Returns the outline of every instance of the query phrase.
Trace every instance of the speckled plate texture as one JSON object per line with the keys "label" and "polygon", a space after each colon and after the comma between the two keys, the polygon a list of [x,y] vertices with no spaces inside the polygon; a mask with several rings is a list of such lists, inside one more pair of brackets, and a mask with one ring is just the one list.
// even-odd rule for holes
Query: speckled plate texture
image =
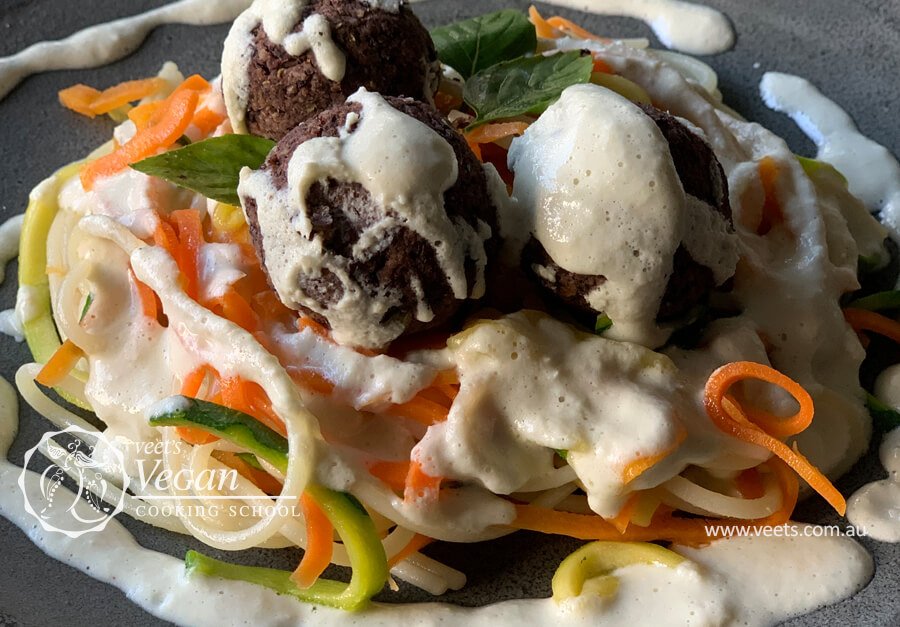
{"label": "speckled plate texture", "polygon": [[[730,106],[784,136],[798,154],[813,156],[815,147],[785,118],[765,108],[758,96],[758,81],[766,69],[798,74],[811,80],[852,115],[864,133],[900,155],[900,134],[895,116],[900,95],[900,1],[705,0],[726,13],[735,25],[738,41],[732,51],[705,59],[719,73],[721,90]],[[0,103],[0,209],[4,218],[24,211],[29,190],[58,167],[75,160],[110,137],[112,125],[104,120],[89,120],[66,111],[57,103],[56,91],[76,82],[104,86],[126,79],[154,74],[165,60],[175,60],[185,73],[217,74],[221,47],[229,26],[195,27],[172,25],[156,29],[138,51],[123,60],[98,69],[47,73],[29,78]],[[0,517],[0,625],[156,625],[162,622],[130,603],[122,593],[44,555],[19,529]],[[494,542],[464,546],[442,544],[425,551],[468,574],[466,589],[442,597],[445,601],[465,605],[481,605],[512,598],[549,596],[551,572],[577,542],[522,532]],[[166,0],[1,0],[0,56],[9,55],[37,41],[63,37],[86,26],[133,14],[164,4]],[[861,540],[876,562],[875,578],[854,598],[789,621],[789,625],[900,625],[900,546]],[[413,7],[429,27],[505,7],[527,8],[529,2],[513,0],[431,0]],[[577,20],[596,33],[653,37],[646,25],[632,20],[604,18],[538,4],[539,8]],[[198,542],[154,529],[123,516],[119,517],[145,547],[180,555]],[[20,430],[11,455],[16,464],[50,424],[24,406]],[[884,475],[874,450],[837,484],[846,496],[864,483]],[[18,365],[31,358],[25,346],[0,336],[0,371],[10,381]],[[800,520],[829,524],[843,523],[817,501],[801,505],[795,516]],[[298,557],[288,551],[256,551],[240,559],[290,568]],[[0,309],[14,303],[16,267],[13,261],[0,292]],[[397,601],[427,600],[428,595],[405,587],[399,594],[383,593],[379,599]]]}

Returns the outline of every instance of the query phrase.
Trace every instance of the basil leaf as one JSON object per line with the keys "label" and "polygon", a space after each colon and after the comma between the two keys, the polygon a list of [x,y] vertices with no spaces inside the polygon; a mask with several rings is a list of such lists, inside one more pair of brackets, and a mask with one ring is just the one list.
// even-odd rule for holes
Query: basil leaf
{"label": "basil leaf", "polygon": [[259,168],[276,142],[256,136],[231,134],[208,139],[146,159],[131,165],[133,169],[168,181],[176,185],[199,193],[218,202],[239,206],[240,202],[237,192],[240,170],[244,167]]}
{"label": "basil leaf", "polygon": [[433,29],[431,34],[440,60],[455,69],[466,79],[481,70],[500,62],[534,52],[537,44],[535,28],[524,14],[516,10],[508,9]]}
{"label": "basil leaf", "polygon": [[527,114],[540,114],[557,99],[566,88],[576,84],[586,83],[590,81],[593,64],[591,56],[578,50],[554,55],[521,58],[495,65],[478,73],[466,82],[464,90],[464,100],[478,114],[472,126],[495,120]]}

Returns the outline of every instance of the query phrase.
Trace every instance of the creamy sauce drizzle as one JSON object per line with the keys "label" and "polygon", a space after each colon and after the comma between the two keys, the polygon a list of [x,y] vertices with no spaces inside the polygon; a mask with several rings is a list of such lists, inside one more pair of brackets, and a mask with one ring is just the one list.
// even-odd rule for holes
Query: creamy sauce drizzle
{"label": "creamy sauce drizzle", "polygon": [[0,59],[0,100],[22,80],[33,73],[53,70],[80,69],[100,66],[122,58],[134,51],[154,28],[163,24],[174,23],[197,25],[208,25],[229,22],[248,6],[248,0],[182,0],[174,3],[134,16],[90,27],[61,40],[37,43],[14,55]]}
{"label": "creamy sauce drizzle", "polygon": [[[18,255],[19,243],[24,214],[20,214],[9,219],[0,226],[0,284],[5,280],[5,266]],[[8,309],[0,312],[0,333],[12,337],[15,341],[20,342],[24,340],[22,324],[15,309]]]}
{"label": "creamy sauce drizzle", "polygon": [[817,159],[832,164],[848,179],[851,192],[863,200],[871,211],[880,211],[882,221],[891,231],[895,238],[900,237],[900,164],[888,149],[860,133],[852,119],[841,107],[825,96],[808,81],[797,76],[767,71],[760,84],[761,95],[770,108],[788,115],[818,147]]}
{"label": "creamy sauce drizzle", "polygon": [[734,43],[734,32],[726,16],[713,8],[679,0],[546,0],[547,4],[603,15],[613,15],[637,18],[648,24],[664,46],[692,54],[708,55],[723,52],[731,48]]}
{"label": "creamy sauce drizzle", "polygon": [[5,268],[8,263],[18,255],[20,235],[24,218],[24,214],[20,214],[12,217],[5,221],[0,227],[0,284],[5,278]]}
{"label": "creamy sauce drizzle", "polygon": [[[886,479],[869,483],[858,490],[848,501],[848,517],[857,527],[864,528],[871,537],[886,542],[900,542],[900,427],[884,435],[879,451],[881,462],[888,475]],[[900,412],[900,364],[890,367],[880,374],[875,383],[875,395],[882,401]]]}
{"label": "creamy sauce drizzle", "polygon": [[553,472],[554,449],[568,450],[567,460],[582,481],[592,509],[608,518],[617,515],[628,492],[623,472],[627,464],[676,447],[683,428],[678,420],[676,368],[667,358],[634,343],[618,342],[578,332],[567,324],[534,312],[519,312],[495,321],[479,323],[451,338],[449,346],[460,375],[461,389],[446,421],[430,428],[413,452],[428,474],[479,483],[497,495],[529,490],[528,483]]}

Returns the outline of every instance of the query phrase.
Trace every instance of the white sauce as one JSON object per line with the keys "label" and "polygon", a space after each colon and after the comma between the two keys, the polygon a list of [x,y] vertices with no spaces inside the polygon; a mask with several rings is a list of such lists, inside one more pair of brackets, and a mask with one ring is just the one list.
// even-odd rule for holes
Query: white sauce
{"label": "white sauce", "polygon": [[[881,462],[888,475],[886,479],[869,483],[858,490],[848,501],[848,519],[859,528],[864,528],[869,536],[885,542],[900,542],[900,427],[885,435],[879,449]],[[875,383],[875,394],[878,399],[900,412],[900,364],[890,367],[880,374]]]}
{"label": "white sauce", "polygon": [[253,31],[261,25],[267,37],[276,45],[282,45],[291,56],[299,56],[311,50],[316,63],[323,75],[331,81],[339,82],[343,79],[346,68],[346,56],[331,38],[331,25],[321,14],[312,14],[304,20],[301,32],[291,33],[299,22],[304,9],[309,4],[309,0],[256,0],[234,22],[225,41],[222,59],[222,84],[226,107],[233,129],[239,133],[247,133],[245,117],[250,88],[248,70],[254,50]]}
{"label": "white sauce", "polygon": [[767,71],[760,84],[761,95],[769,107],[789,115],[818,147],[817,159],[832,164],[848,179],[851,192],[863,200],[871,211],[881,211],[882,222],[890,229],[895,238],[900,237],[900,164],[887,148],[861,134],[850,116],[835,103],[826,97],[808,81],[797,76]]}
{"label": "white sauce", "polygon": [[604,15],[616,15],[636,18],[646,22],[665,46],[691,54],[709,55],[723,52],[731,48],[734,43],[734,32],[726,16],[717,10],[710,7],[679,0],[548,0],[544,3]]}
{"label": "white sauce", "polygon": [[152,237],[158,223],[158,212],[166,214],[175,209],[190,207],[197,201],[199,195],[173,185],[159,178],[146,175],[131,168],[126,168],[113,175],[99,178],[90,191],[85,191],[79,177],[74,177],[63,185],[60,203],[78,215],[100,215],[110,217],[129,229],[140,238]]}
{"label": "white sauce", "polygon": [[[286,188],[277,189],[269,171],[243,169],[238,195],[257,200],[258,220],[269,275],[281,301],[291,308],[307,307],[328,318],[336,342],[378,349],[402,334],[407,321],[397,318],[381,324],[382,315],[401,303],[401,295],[386,290],[373,296],[353,279],[348,268],[351,260],[325,249],[320,235],[313,237],[305,199],[314,183],[328,179],[362,184],[380,211],[375,221],[362,232],[352,251],[354,259],[362,260],[384,245],[385,235],[399,228],[408,228],[435,246],[436,258],[456,299],[481,296],[484,289],[485,241],[490,235],[490,228],[481,222],[478,232],[461,219],[451,220],[445,212],[443,194],[457,182],[458,164],[451,145],[427,125],[395,109],[379,95],[361,89],[347,100],[362,105],[360,114],[350,114],[338,137],[316,138],[299,145],[288,163]],[[317,278],[327,272],[338,279],[344,290],[338,302],[326,306],[301,289],[301,277]],[[468,285],[464,264],[469,256],[477,262],[477,276],[473,285]],[[433,316],[428,308],[418,307],[418,319],[428,322]]]}
{"label": "white sauce", "polygon": [[666,140],[652,119],[626,98],[597,85],[571,86],[521,137],[513,140],[509,154],[510,168],[517,174],[513,193],[525,215],[519,218],[559,266],[573,273],[607,277],[585,297],[592,309],[608,314],[615,324],[606,334],[613,339],[632,341],[653,347],[663,344],[669,332],[656,326],[655,319],[670,276],[675,249],[683,242],[696,261],[710,265],[719,284],[733,274],[737,259],[736,242],[723,218],[699,199],[688,200],[680,182]]}
{"label": "white sauce", "polygon": [[0,333],[8,336],[12,338],[17,342],[22,342],[24,339],[24,331],[23,326],[14,308],[0,311]]}
{"label": "white sauce", "polygon": [[336,387],[332,397],[357,409],[382,410],[387,404],[404,404],[433,381],[437,373],[436,369],[426,365],[409,363],[384,355],[366,356],[347,347],[335,344],[307,329],[299,333],[275,333],[278,355],[283,362],[319,373]]}
{"label": "white sauce", "polygon": [[0,100],[24,78],[34,73],[45,71],[96,67],[122,58],[134,51],[154,28],[163,24],[172,23],[206,25],[229,22],[247,7],[248,0],[181,0],[141,14],[90,27],[61,40],[37,43],[14,55],[0,59]]}
{"label": "white sauce", "polygon": [[19,321],[24,325],[38,317],[43,311],[43,301],[40,290],[32,286],[26,286],[20,285],[17,292],[15,311]]}
{"label": "white sauce", "polygon": [[400,11],[402,0],[361,0],[366,4],[367,4],[373,8],[382,10],[387,12],[396,13]]}
{"label": "white sauce", "polygon": [[325,17],[320,14],[313,14],[304,20],[301,31],[290,34],[284,38],[283,43],[285,49],[291,56],[299,56],[311,49],[320,70],[325,77],[334,82],[339,82],[343,79],[346,69],[346,56],[337,46],[331,38],[331,26]]}
{"label": "white sauce", "polygon": [[236,244],[206,243],[201,246],[199,258],[199,270],[202,298],[207,301],[224,296],[231,286],[245,276],[242,265],[240,248]]}
{"label": "white sauce", "polygon": [[0,227],[0,284],[5,278],[5,268],[8,263],[18,255],[19,247],[19,241],[24,218],[24,214],[20,214],[7,219]]}
{"label": "white sauce", "polygon": [[447,421],[432,426],[412,453],[428,474],[479,483],[495,494],[509,494],[524,489],[529,481],[552,472],[554,449],[569,450],[567,459],[585,486],[591,508],[606,517],[616,516],[628,492],[623,474],[627,464],[673,449],[684,431],[677,417],[677,370],[669,360],[636,344],[612,341],[577,331],[570,326],[538,313],[519,312],[496,321],[483,322],[451,338],[449,346],[459,372],[461,388]]}
{"label": "white sauce", "polygon": [[848,501],[848,519],[859,528],[866,530],[867,535],[877,540],[888,542],[900,542],[900,427],[886,435],[879,449],[881,462],[889,475],[886,479],[870,483],[858,490]]}
{"label": "white sauce", "polygon": [[[24,214],[20,214],[5,221],[0,227],[0,284],[5,278],[5,266],[18,255],[20,237]],[[24,338],[21,320],[14,309],[8,309],[0,312],[0,333],[11,337],[17,342],[22,342]]]}

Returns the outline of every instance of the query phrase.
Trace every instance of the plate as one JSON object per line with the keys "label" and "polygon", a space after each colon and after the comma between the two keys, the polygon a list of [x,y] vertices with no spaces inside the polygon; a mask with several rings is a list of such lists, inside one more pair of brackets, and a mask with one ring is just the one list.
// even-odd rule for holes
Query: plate
{"label": "plate", "polygon": [[[710,0],[703,2],[722,10],[733,21],[738,38],[734,50],[705,59],[718,73],[727,104],[785,137],[797,154],[814,156],[814,147],[788,119],[765,108],[756,89],[764,70],[778,70],[806,77],[851,114],[863,132],[900,155],[900,133],[895,118],[895,105],[900,99],[900,82],[895,75],[900,54],[900,3],[871,0],[849,3],[842,0],[821,0],[813,4],[788,0]],[[31,188],[56,168],[77,159],[109,138],[112,125],[100,119],[91,121],[64,110],[57,102],[56,91],[77,82],[103,86],[130,78],[153,75],[165,60],[175,60],[184,72],[215,76],[227,25],[200,27],[170,25],[157,28],[134,55],[98,69],[46,73],[29,78],[0,102],[2,169],[0,180],[0,220],[23,211]],[[0,624],[124,624],[141,626],[163,623],[129,602],[122,593],[44,555],[19,529],[0,517],[2,568],[0,572]],[[470,582],[464,590],[444,596],[442,600],[464,605],[481,605],[505,599],[549,595],[550,574],[562,558],[578,544],[573,541],[521,533],[490,543],[470,545],[465,550],[449,545],[434,547],[433,554],[467,573]],[[72,3],[49,0],[7,0],[0,12],[3,25],[0,56],[9,55],[37,41],[60,38],[85,27],[166,4],[165,0],[84,0]],[[870,584],[853,598],[787,622],[791,625],[849,624],[894,625],[900,623],[900,546],[865,540],[861,541],[876,560],[876,573]],[[427,0],[413,7],[428,27],[506,7],[526,9],[530,2],[511,0]],[[577,20],[594,32],[626,36],[646,36],[658,44],[645,24],[622,18],[604,18],[537,3],[539,8]],[[146,547],[179,555],[197,542],[149,528],[122,515],[120,519]],[[21,427],[10,457],[21,465],[23,452],[36,442],[49,425],[26,406],[21,409]],[[864,483],[885,475],[872,451],[837,485],[846,496]],[[10,381],[18,365],[31,358],[25,346],[1,337],[0,373]],[[811,501],[798,507],[797,519],[825,524],[846,524]],[[0,287],[0,309],[13,306],[16,284],[10,279]],[[404,589],[399,595],[382,594],[383,600],[427,600],[428,594]],[[251,557],[275,564],[295,558],[261,551]],[[15,277],[15,261],[7,268],[7,276]]]}

